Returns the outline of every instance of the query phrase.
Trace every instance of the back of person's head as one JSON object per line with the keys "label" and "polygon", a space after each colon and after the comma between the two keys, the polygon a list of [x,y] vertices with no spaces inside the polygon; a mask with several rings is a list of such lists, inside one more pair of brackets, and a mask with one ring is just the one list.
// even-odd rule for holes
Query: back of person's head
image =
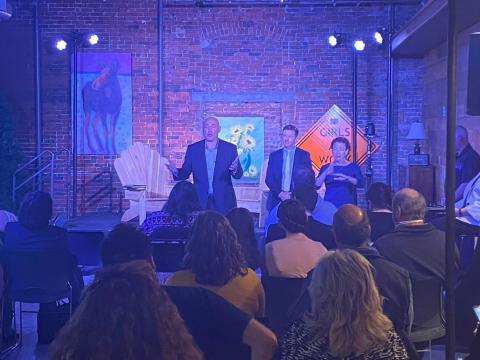
{"label": "back of person's head", "polygon": [[328,253],[321,258],[314,271],[309,290],[312,301],[311,311],[305,315],[305,321],[311,332],[320,338],[328,337],[329,341],[330,353],[335,357],[345,357],[351,354],[358,356],[367,352],[373,347],[383,345],[387,339],[387,332],[392,326],[391,322],[382,312],[381,302],[369,262],[362,256],[354,250],[346,249]]}
{"label": "back of person's head", "polygon": [[26,194],[20,206],[18,216],[20,225],[31,230],[38,230],[47,227],[52,216],[53,208],[52,198],[49,193],[41,191],[33,191]]}
{"label": "back of person's head", "polygon": [[305,207],[300,201],[293,199],[288,200],[284,201],[279,206],[277,215],[280,223],[289,233],[298,233],[304,230],[308,220]]}
{"label": "back of person's head", "polygon": [[301,183],[296,185],[293,191],[293,197],[301,203],[309,212],[313,212],[315,208],[318,198],[318,194],[315,188],[315,186],[310,183]]}
{"label": "back of person's head", "polygon": [[367,191],[366,196],[367,201],[371,203],[372,210],[376,210],[385,209],[392,210],[392,189],[389,185],[380,182],[376,182],[371,185]]}
{"label": "back of person's head", "polygon": [[122,223],[115,226],[103,242],[101,248],[101,256],[103,265],[105,266],[123,263],[133,260],[145,260],[150,261],[152,256],[152,247],[150,239],[144,234],[131,225],[126,223]]}
{"label": "back of person's head", "polygon": [[425,199],[422,194],[415,190],[410,188],[404,188],[397,192],[394,196],[392,202],[393,214],[395,221],[399,222],[400,221],[423,220],[425,215],[426,209],[426,203]]}
{"label": "back of person's head", "polygon": [[235,232],[226,217],[214,211],[205,211],[198,216],[193,226],[190,238],[186,246],[186,253],[184,259],[184,267],[191,270],[196,275],[196,282],[207,285],[214,285],[221,286],[225,284],[236,276],[246,274],[246,262]]}
{"label": "back of person's head", "polygon": [[202,210],[199,200],[195,187],[193,184],[187,181],[180,181],[173,187],[169,195],[168,199],[163,208],[163,210],[167,212],[171,215],[175,215],[184,218],[193,212]]}
{"label": "back of person's head", "polygon": [[102,359],[198,359],[202,358],[175,307],[164,290],[159,284],[153,269],[147,261],[137,260],[104,268],[98,271],[92,284],[84,290],[82,301],[70,320],[61,331],[51,347],[51,359],[65,360]]}
{"label": "back of person's head", "polygon": [[333,230],[336,242],[339,247],[348,247],[355,248],[366,244],[370,240],[371,230],[369,220],[364,210],[352,204],[345,204],[338,209],[334,215],[333,222]]}
{"label": "back of person's head", "polygon": [[298,167],[300,168],[295,168],[292,175],[292,179],[294,184],[294,187],[301,185],[309,185],[315,187],[315,174],[313,170],[311,168],[307,167]]}
{"label": "back of person's head", "polygon": [[239,242],[241,246],[247,262],[250,267],[254,268],[258,267],[259,257],[256,241],[253,216],[249,210],[245,208],[233,208],[226,216],[230,224],[235,231]]}
{"label": "back of person's head", "polygon": [[17,222],[18,220],[16,216],[12,213],[8,211],[4,210],[0,210],[0,233],[5,231],[5,226],[6,228],[7,223],[12,222]]}

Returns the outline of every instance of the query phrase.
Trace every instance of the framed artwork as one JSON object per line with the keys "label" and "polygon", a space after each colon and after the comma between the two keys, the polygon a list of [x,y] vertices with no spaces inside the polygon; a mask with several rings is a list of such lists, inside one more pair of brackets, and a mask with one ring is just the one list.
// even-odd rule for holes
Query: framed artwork
{"label": "framed artwork", "polygon": [[259,184],[261,168],[264,160],[264,118],[256,116],[224,117],[220,116],[216,117],[219,121],[221,128],[219,135],[221,139],[236,144],[240,162],[244,171],[243,177],[238,180],[233,179],[234,183],[247,184]]}
{"label": "framed artwork", "polygon": [[[81,52],[76,55],[78,60],[77,73],[77,120],[77,148],[79,154],[118,154],[132,144],[132,116],[131,53],[111,53]],[[72,90],[73,88],[73,77],[74,69],[72,68],[71,74]]]}

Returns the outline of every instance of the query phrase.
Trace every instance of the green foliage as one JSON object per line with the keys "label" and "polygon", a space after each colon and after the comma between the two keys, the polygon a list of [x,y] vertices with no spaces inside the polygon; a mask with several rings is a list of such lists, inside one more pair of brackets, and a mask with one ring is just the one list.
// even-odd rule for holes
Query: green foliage
{"label": "green foliage", "polygon": [[0,94],[0,209],[3,209],[13,211],[12,196],[12,176],[22,158],[22,154],[16,141],[15,126],[15,122],[12,114],[9,108],[6,98]]}

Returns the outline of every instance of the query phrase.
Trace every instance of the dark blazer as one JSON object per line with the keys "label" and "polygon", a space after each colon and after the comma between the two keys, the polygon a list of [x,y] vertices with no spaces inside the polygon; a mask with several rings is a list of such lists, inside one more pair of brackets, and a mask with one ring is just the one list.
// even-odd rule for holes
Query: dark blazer
{"label": "dark blazer", "polygon": [[[241,178],[243,174],[243,170],[240,161],[236,170],[232,172],[228,168],[238,155],[236,146],[228,142],[219,139],[213,179],[213,194],[215,201],[216,210],[225,214],[231,209],[237,207],[236,198],[231,179],[232,176],[237,179]],[[201,140],[188,146],[182,167],[178,169],[178,174],[174,176],[174,180],[186,180],[193,172],[193,181],[202,207],[206,209],[208,197],[208,190],[209,186],[205,153],[205,140]]]}
{"label": "dark blazer", "polygon": [[[282,180],[283,158],[283,148],[275,151],[270,154],[267,170],[265,182],[270,190],[267,205],[267,209],[270,210],[281,201],[278,196],[282,190]],[[290,189],[290,191],[293,191],[294,185],[294,175],[297,170],[304,168],[311,169],[312,165],[310,154],[306,151],[296,147],[292,171],[292,179]]]}
{"label": "dark blazer", "polygon": [[429,223],[419,225],[409,225],[403,224],[397,225],[394,231],[382,236],[375,242],[375,246],[382,256],[407,270],[410,274],[412,280],[434,277],[438,279],[443,283],[446,277],[445,262],[445,245],[446,241],[444,232],[437,229]]}
{"label": "dark blazer", "polygon": [[401,267],[389,261],[379,254],[377,250],[373,248],[364,248],[360,247],[354,249],[366,258],[371,264],[375,270],[374,275],[379,292],[384,298],[383,307],[384,313],[400,328],[409,333],[412,320],[413,320],[413,310],[411,282],[409,272]]}

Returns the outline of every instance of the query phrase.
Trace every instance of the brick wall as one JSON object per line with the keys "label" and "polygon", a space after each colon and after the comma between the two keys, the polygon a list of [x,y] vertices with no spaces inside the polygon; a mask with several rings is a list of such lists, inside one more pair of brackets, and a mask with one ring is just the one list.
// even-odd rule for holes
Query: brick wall
{"label": "brick wall", "polygon": [[[162,152],[180,165],[187,145],[201,137],[201,120],[207,115],[259,115],[265,117],[265,155],[280,146],[280,126],[294,122],[303,133],[335,103],[352,117],[352,52],[350,47],[329,48],[325,42],[332,31],[361,36],[367,41],[367,50],[358,57],[358,96],[359,124],[362,131],[368,120],[375,122],[380,148],[373,158],[374,181],[384,181],[386,177],[386,130],[387,58],[385,49],[374,49],[369,41],[373,31],[388,24],[388,8],[383,6],[327,7],[199,7],[169,6],[164,9],[164,119]],[[153,147],[157,145],[158,94],[157,89],[157,4],[154,0],[132,1],[53,1],[41,1],[42,79],[43,147],[57,152],[64,148],[70,148],[69,63],[67,56],[47,51],[48,42],[56,35],[69,33],[74,29],[85,31],[94,29],[102,40],[95,51],[132,52],[133,140],[148,143]],[[118,210],[121,199],[121,189],[112,165],[113,156],[83,156],[79,156],[78,201],[80,213],[89,211]],[[396,87],[400,93],[396,108],[399,134],[405,131],[404,125],[421,114],[422,92],[422,76],[418,60],[399,60],[396,65]],[[55,202],[58,210],[66,209],[71,182],[69,166],[58,167]],[[18,7],[27,10],[14,12],[14,17],[6,27],[24,26],[31,29],[31,19],[28,15],[28,4],[18,1]],[[22,123],[19,134],[26,150],[32,145],[32,120],[29,116],[29,122]],[[399,23],[413,15],[415,7],[401,6],[395,11]],[[404,162],[406,144],[399,140],[396,149],[398,163]],[[216,101],[197,100],[199,95],[216,96]],[[240,101],[231,94],[241,94],[244,100]]]}
{"label": "brick wall", "polygon": [[[427,53],[424,59],[424,74],[423,95],[424,99],[423,108],[423,116],[428,137],[428,149],[433,163],[437,168],[437,192],[439,201],[443,196],[444,190],[446,155],[446,114],[447,90],[447,47],[445,43]],[[468,129],[470,141],[476,151],[480,153],[480,116],[471,116],[466,114],[468,63],[469,33],[480,31],[480,21],[478,23],[460,33],[457,38],[457,113],[457,123],[464,126]]]}

